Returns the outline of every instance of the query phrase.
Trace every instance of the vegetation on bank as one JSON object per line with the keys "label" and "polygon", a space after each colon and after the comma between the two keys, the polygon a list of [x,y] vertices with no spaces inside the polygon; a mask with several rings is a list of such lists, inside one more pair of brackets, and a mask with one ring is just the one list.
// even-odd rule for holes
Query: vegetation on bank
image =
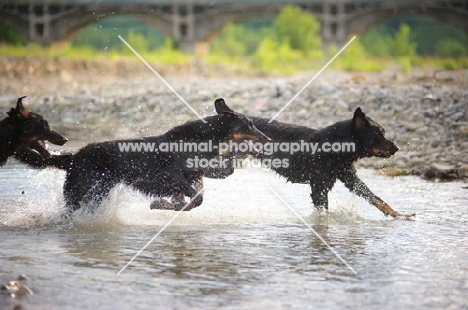
{"label": "vegetation on bank", "polygon": [[[226,25],[218,36],[211,41],[209,48],[197,49],[192,53],[182,53],[170,38],[165,37],[154,28],[124,17],[109,18],[89,26],[78,33],[71,42],[45,48],[38,44],[26,44],[25,40],[9,29],[0,26],[0,41],[7,42],[0,45],[0,55],[65,57],[72,58],[107,58],[136,57],[133,53],[117,36],[121,35],[146,61],[159,64],[185,64],[200,58],[209,64],[230,66],[243,70],[261,70],[267,72],[291,73],[301,70],[312,70],[321,68],[340,48],[336,46],[323,47],[319,33],[320,24],[314,16],[291,5],[284,8],[276,18],[259,18],[246,21],[242,23]],[[429,66],[453,69],[468,67],[468,36],[455,28],[424,17],[400,17],[391,20],[370,30],[364,35],[353,41],[349,46],[332,64],[332,68],[354,71],[380,71],[391,65],[399,65],[401,70],[405,72],[416,66]]]}

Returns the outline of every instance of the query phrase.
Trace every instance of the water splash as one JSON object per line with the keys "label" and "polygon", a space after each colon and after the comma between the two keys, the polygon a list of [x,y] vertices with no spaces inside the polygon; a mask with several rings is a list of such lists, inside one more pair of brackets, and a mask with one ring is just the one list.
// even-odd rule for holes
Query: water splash
{"label": "water splash", "polygon": [[[310,186],[287,183],[272,172],[252,168],[238,170],[227,180],[205,179],[204,201],[201,206],[189,212],[184,212],[173,222],[172,226],[199,225],[242,225],[299,224],[300,220],[268,189],[272,186],[302,216],[312,223],[334,223],[345,224],[363,220],[360,214],[365,211],[365,218],[369,219],[367,212],[371,209],[370,220],[388,220],[360,198],[354,197],[342,186],[337,186],[330,195],[330,210],[326,218],[316,212],[311,205],[309,194]],[[62,189],[65,175],[63,171],[49,169],[41,171],[25,170],[16,170],[19,185],[27,179],[26,195],[12,194],[4,206],[0,206],[7,212],[0,213],[0,223],[12,227],[31,227],[70,224],[76,229],[91,230],[108,230],[123,229],[127,226],[148,226],[161,227],[175,215],[176,211],[151,210],[149,206],[152,200],[124,185],[117,185],[96,209],[92,212],[86,207],[74,212],[71,218],[64,218],[65,205],[63,200]]]}
{"label": "water splash", "polygon": [[17,195],[14,191],[10,191],[10,196],[3,207],[4,211],[0,216],[0,223],[6,226],[21,227],[28,228],[34,226],[52,225],[64,221],[62,216],[64,208],[63,198],[61,193],[65,175],[63,171],[49,169],[45,170],[17,170],[19,174],[24,175],[24,178],[19,178],[19,184],[16,184],[14,179],[10,187],[24,189],[21,195]]}

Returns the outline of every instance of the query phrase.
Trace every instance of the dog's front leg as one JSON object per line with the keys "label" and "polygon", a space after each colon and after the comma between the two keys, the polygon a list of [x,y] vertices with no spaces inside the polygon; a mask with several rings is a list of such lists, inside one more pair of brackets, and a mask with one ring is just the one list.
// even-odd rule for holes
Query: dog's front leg
{"label": "dog's front leg", "polygon": [[190,197],[190,201],[187,205],[185,202],[176,202],[174,203],[175,207],[174,209],[175,211],[179,211],[183,209],[183,211],[189,211],[192,209],[197,207],[202,204],[203,200],[202,191],[198,192],[189,184],[188,183],[186,184],[190,187],[189,188],[185,188],[184,192],[185,196],[186,196]]}
{"label": "dog's front leg", "polygon": [[[186,172],[182,174],[173,175],[173,180],[177,185],[177,190],[173,197],[174,210],[177,211],[181,210],[188,211],[201,205],[203,201],[203,169],[198,169],[200,170]],[[189,197],[190,201],[187,205],[185,202],[185,197]]]}
{"label": "dog's front leg", "polygon": [[339,178],[350,191],[366,199],[370,203],[379,209],[385,216],[389,215],[395,218],[403,218],[411,220],[415,218],[416,214],[407,215],[400,213],[396,211],[389,205],[371,191],[362,180],[358,178],[355,168],[351,167],[352,168],[348,169],[339,176]]}

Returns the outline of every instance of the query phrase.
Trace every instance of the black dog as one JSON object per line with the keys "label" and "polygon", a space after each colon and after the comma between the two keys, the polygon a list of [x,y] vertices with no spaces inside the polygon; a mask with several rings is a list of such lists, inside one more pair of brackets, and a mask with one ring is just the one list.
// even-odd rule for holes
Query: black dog
{"label": "black dog", "polygon": [[[110,141],[91,144],[81,149],[74,155],[60,155],[45,157],[31,150],[25,150],[16,154],[16,158],[35,168],[40,168],[51,166],[67,171],[66,180],[64,186],[64,195],[69,213],[79,209],[82,203],[99,203],[117,183],[124,183],[143,193],[155,197],[177,197],[170,209],[179,210],[183,208],[185,204],[180,198],[181,194],[192,199],[185,209],[187,211],[198,206],[202,203],[202,197],[192,185],[199,186],[203,173],[203,169],[193,165],[195,159],[200,159],[210,160],[219,157],[218,149],[202,151],[168,152],[162,151],[163,144],[172,143],[207,143],[211,141],[213,146],[218,146],[221,142],[230,141],[252,140],[263,143],[268,141],[268,137],[255,128],[252,121],[244,115],[232,111],[225,103],[223,99],[216,99],[215,104],[218,115],[205,118],[204,120],[191,121],[170,130],[163,135],[131,140]],[[155,145],[154,151],[146,150],[135,152],[122,150],[123,145],[138,144]],[[154,202],[151,208],[158,208],[158,203]]]}
{"label": "black dog", "polygon": [[[386,203],[372,192],[357,175],[353,165],[358,159],[368,157],[389,157],[397,152],[398,148],[394,143],[384,137],[385,132],[382,127],[364,114],[361,109],[357,108],[352,119],[336,123],[323,129],[317,130],[304,126],[299,126],[282,122],[274,121],[270,123],[268,119],[252,117],[255,126],[261,131],[272,139],[272,143],[290,143],[302,141],[309,144],[309,151],[285,152],[279,150],[266,152],[266,144],[263,153],[255,156],[260,159],[277,160],[277,166],[271,164],[270,168],[293,183],[310,184],[312,201],[317,210],[323,208],[328,209],[328,194],[337,180],[341,180],[349,190],[362,197],[375,206],[386,215],[390,215],[395,218],[404,217],[409,219],[416,215],[404,215],[394,210]],[[331,146],[340,147],[340,151],[333,151]],[[314,153],[310,144],[314,144],[317,148]],[[341,146],[350,148],[344,151]],[[229,168],[228,173],[233,171]]]}
{"label": "black dog", "polygon": [[11,108],[7,117],[0,121],[0,166],[4,165],[6,160],[16,152],[23,149],[33,149],[45,156],[51,156],[45,148],[44,139],[56,145],[62,145],[66,143],[67,139],[55,131],[51,130],[47,121],[39,114],[31,112],[24,108],[21,100],[26,97],[20,97],[17,102],[16,108]]}

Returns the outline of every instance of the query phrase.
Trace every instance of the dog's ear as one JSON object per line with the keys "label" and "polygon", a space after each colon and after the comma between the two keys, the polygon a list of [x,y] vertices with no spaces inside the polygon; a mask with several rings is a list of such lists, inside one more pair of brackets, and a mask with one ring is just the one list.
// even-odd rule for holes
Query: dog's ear
{"label": "dog's ear", "polygon": [[29,112],[23,105],[22,100],[28,96],[24,96],[19,98],[18,98],[16,107],[14,111],[14,113],[17,117],[21,119],[25,119],[29,118]]}
{"label": "dog's ear", "polygon": [[354,130],[358,131],[362,129],[366,128],[371,125],[366,117],[366,116],[362,111],[360,107],[359,107],[355,110],[352,122]]}
{"label": "dog's ear", "polygon": [[223,98],[218,98],[217,100],[216,98],[214,105],[215,105],[215,109],[218,114],[226,113],[226,112],[230,113],[234,113],[234,111],[228,107]]}
{"label": "dog's ear", "polygon": [[15,115],[15,108],[11,108],[7,113],[9,117],[14,117]]}

